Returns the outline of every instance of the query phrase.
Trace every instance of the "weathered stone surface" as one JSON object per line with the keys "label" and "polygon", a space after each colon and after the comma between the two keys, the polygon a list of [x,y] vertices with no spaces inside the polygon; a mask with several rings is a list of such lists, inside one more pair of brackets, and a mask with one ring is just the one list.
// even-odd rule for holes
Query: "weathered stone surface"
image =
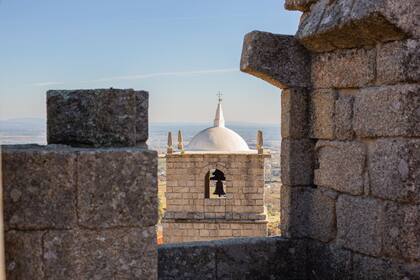
{"label": "weathered stone surface", "polygon": [[348,279],[349,280],[353,279],[352,262],[352,255],[351,251],[339,247],[332,244],[327,244],[311,240],[307,240],[307,271],[308,279],[315,279],[344,280]]}
{"label": "weathered stone surface", "polygon": [[195,243],[171,244],[160,246],[158,248],[158,253],[159,259],[158,266],[159,280],[180,279],[216,279],[216,261],[215,257],[216,253],[214,242],[197,242]]}
{"label": "weathered stone surface", "polygon": [[305,263],[304,243],[300,241],[293,241],[281,238],[242,238],[244,239],[220,241],[216,242],[216,257],[217,279],[275,279],[280,275],[286,279],[303,279],[305,275],[305,271],[301,269],[301,265]]}
{"label": "weathered stone surface", "polygon": [[420,24],[419,20],[420,16],[420,2],[416,0],[407,0],[403,1],[393,0],[387,0],[383,9],[386,16],[388,18],[400,28],[410,35],[407,36],[411,37],[420,38]]}
{"label": "weathered stone surface", "polygon": [[245,35],[241,60],[241,71],[248,73],[264,80],[279,88],[306,87],[310,87],[310,68],[307,66],[310,65],[310,56],[303,46],[300,45],[293,36],[279,35],[258,31],[254,31]]}
{"label": "weathered stone surface", "polygon": [[312,58],[312,66],[311,77],[314,88],[352,88],[365,86],[371,84],[375,77],[375,66],[376,53],[375,49],[352,49],[348,50],[338,50],[331,52],[319,54],[314,54]]}
{"label": "weathered stone surface", "polygon": [[75,177],[76,171],[76,155],[65,147],[46,147],[34,145],[20,145],[18,146],[2,146],[2,157],[5,221],[6,227],[16,229],[61,229],[70,228],[76,224],[76,207],[75,203],[76,195],[76,181]]}
{"label": "weathered stone surface", "polygon": [[144,228],[129,228],[98,231],[81,230],[61,231],[51,231],[46,234],[44,238],[44,258],[46,279],[153,279],[157,279],[157,262],[156,235],[154,227]]}
{"label": "weathered stone surface", "polygon": [[83,226],[89,228],[106,228],[120,226],[138,226],[142,227],[156,225],[158,216],[157,209],[157,152],[138,148],[108,148],[106,149],[79,149],[77,168],[78,172],[78,193],[79,223]]}
{"label": "weathered stone surface", "polygon": [[[311,93],[310,116],[310,138],[331,140],[335,139],[342,140],[350,140],[354,138],[354,133],[352,124],[353,114],[354,95],[357,90],[341,90],[338,92],[332,89],[318,89]],[[301,126],[305,127],[302,123]]]}
{"label": "weathered stone surface", "polygon": [[397,139],[381,139],[374,142],[370,151],[369,171],[371,192],[375,197],[403,202],[420,203],[420,140],[416,139],[409,140]]}
{"label": "weathered stone surface", "polygon": [[305,89],[287,89],[283,90],[281,98],[281,133],[283,139],[288,138],[299,139],[303,138],[307,138],[308,134],[309,127],[308,123],[309,119],[308,113],[309,99],[309,92]]}
{"label": "weathered stone surface", "polygon": [[282,184],[289,185],[289,186],[296,185],[309,185],[313,184],[314,151],[314,144],[312,140],[305,139],[299,140],[294,140],[284,139],[281,144],[281,163],[282,169],[281,176]]}
{"label": "weathered stone surface", "polygon": [[335,238],[336,234],[335,219],[335,203],[336,193],[323,189],[316,189],[308,187],[289,187],[282,184],[281,193],[281,224],[282,234],[291,237],[308,237],[322,241],[327,242]]}
{"label": "weathered stone surface", "polygon": [[363,144],[358,142],[340,142],[318,141],[316,145],[316,156],[318,164],[318,168],[315,169],[315,174],[314,181],[316,185],[332,188],[338,191],[358,195],[363,194],[364,178],[363,180],[366,152]]}
{"label": "weathered stone surface", "polygon": [[304,242],[300,241],[294,241],[278,237],[272,238],[239,238],[220,241],[187,243],[172,245],[164,245],[159,247],[159,279],[163,280],[170,279],[278,279],[280,275],[282,279],[305,279],[305,254],[306,248]]}
{"label": "weathered stone surface", "polygon": [[[325,46],[326,50],[329,49],[329,45],[332,45],[337,48],[344,48],[348,45],[350,40],[356,35],[355,32],[357,30],[353,30],[347,26],[340,26],[340,21],[348,20],[352,5],[354,1],[341,0],[339,1],[335,1],[335,3],[330,2],[323,5],[324,7],[323,14],[318,26],[316,32],[321,37],[325,37],[324,39],[330,43]],[[366,40],[363,38],[357,38],[362,42],[358,42],[358,45],[366,44]],[[340,29],[341,32],[334,32],[334,29]],[[322,47],[321,45],[317,45],[317,47]],[[320,39],[315,37],[315,40]]]}
{"label": "weathered stone surface", "polygon": [[135,103],[136,109],[135,121],[136,129],[135,133],[136,137],[136,145],[141,145],[148,140],[149,132],[149,115],[148,111],[149,107],[149,93],[145,91],[135,91]]}
{"label": "weathered stone surface", "polygon": [[52,90],[47,92],[47,118],[48,144],[66,144],[74,146],[132,146],[144,144],[148,137],[148,93],[144,91],[135,91],[131,89],[124,90],[112,89],[80,90]]}
{"label": "weathered stone surface", "polygon": [[[220,217],[215,215],[208,215],[206,212],[202,220],[193,219],[189,220],[180,218],[170,219],[166,218],[162,220],[163,232],[163,238],[165,243],[177,243],[199,241],[218,240],[242,237],[250,237],[267,236],[267,223],[266,219],[257,221],[248,219],[249,220],[229,220],[225,219],[225,216]],[[237,217],[234,213],[233,218]]]}
{"label": "weathered stone surface", "polygon": [[280,221],[279,228],[281,232],[281,235],[285,237],[290,237],[292,232],[291,233],[291,229],[293,229],[293,225],[290,223],[297,220],[292,217],[298,216],[296,214],[292,212],[292,198],[293,200],[292,191],[292,187],[282,184],[280,187]]}
{"label": "weathered stone surface", "polygon": [[310,11],[304,13],[301,18],[298,31],[295,36],[305,47],[311,51],[315,50],[330,51],[336,48],[329,42],[325,40],[321,40],[316,32],[323,15],[326,3],[329,1],[327,0],[319,0],[313,5],[311,7]]}
{"label": "weathered stone surface", "polygon": [[319,0],[286,0],[284,5],[285,9],[290,10],[308,11],[311,5],[318,1]]}
{"label": "weathered stone surface", "polygon": [[328,89],[324,90],[317,90],[311,93],[311,104],[310,108],[311,116],[311,127],[310,134],[312,138],[323,139],[334,139],[335,131],[335,120],[334,122],[335,108],[336,92],[333,90]]}
{"label": "weathered stone surface", "polygon": [[394,86],[375,87],[362,89],[360,93],[356,97],[354,107],[354,113],[353,126],[357,135],[361,137],[401,136],[420,136],[420,85],[398,85]]}
{"label": "weathered stone surface", "polygon": [[353,254],[353,263],[354,279],[368,280],[375,279],[410,279],[418,280],[420,273],[420,265],[417,263],[406,263],[396,260],[391,259],[375,258],[363,255],[357,254]]}
{"label": "weathered stone surface", "polygon": [[381,85],[386,84],[393,84],[401,82],[418,82],[420,79],[420,41],[409,39],[402,41],[398,41],[384,44],[379,46],[377,60],[377,84]]}
{"label": "weathered stone surface", "polygon": [[14,231],[8,231],[5,235],[6,270],[7,278],[8,280],[37,279],[44,279],[44,276],[42,264],[42,238],[43,232],[39,231],[24,232]]}
{"label": "weathered stone surface", "polygon": [[353,112],[354,96],[342,94],[346,91],[341,91],[335,103],[335,112],[334,116],[335,130],[335,138],[339,140],[350,140],[354,138],[354,133],[352,123],[353,116]]}
{"label": "weathered stone surface", "polygon": [[310,50],[322,52],[331,50],[334,48],[349,48],[360,47],[368,45],[374,45],[378,42],[383,42],[392,41],[404,38],[409,33],[417,33],[419,9],[416,0],[409,0],[402,4],[394,0],[366,1],[341,0],[337,1],[321,0],[311,6],[311,8],[303,18],[296,36],[303,45]]}
{"label": "weathered stone surface", "polygon": [[420,205],[403,205],[396,203],[390,203],[392,202],[386,204],[385,215],[385,221],[383,245],[384,254],[391,257],[407,259],[413,261],[420,261]]}
{"label": "weathered stone surface", "polygon": [[340,195],[337,201],[337,245],[362,253],[374,256],[378,256],[381,252],[382,246],[382,239],[384,223],[384,205],[381,201],[369,198],[359,197],[355,197],[347,195]]}

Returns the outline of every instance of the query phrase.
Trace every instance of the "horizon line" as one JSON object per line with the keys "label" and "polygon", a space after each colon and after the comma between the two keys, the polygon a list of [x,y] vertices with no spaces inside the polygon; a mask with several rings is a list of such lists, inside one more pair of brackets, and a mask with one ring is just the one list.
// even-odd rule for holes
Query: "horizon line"
{"label": "horizon line", "polygon": [[[177,124],[192,125],[208,125],[212,123],[212,121],[152,121],[148,123],[150,124],[148,125],[173,125]],[[46,122],[48,118],[38,117],[21,117],[19,118],[2,118],[1,117],[0,122],[15,121],[33,121],[37,120],[41,122]],[[265,122],[245,121],[229,121],[228,124],[234,124],[261,125],[261,124],[266,125],[280,125],[280,123],[274,122]]]}

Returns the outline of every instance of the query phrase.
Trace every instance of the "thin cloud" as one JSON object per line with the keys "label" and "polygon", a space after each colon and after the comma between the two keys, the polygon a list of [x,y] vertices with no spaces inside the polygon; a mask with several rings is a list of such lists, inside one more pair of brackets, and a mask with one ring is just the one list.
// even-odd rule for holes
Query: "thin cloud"
{"label": "thin cloud", "polygon": [[188,71],[168,72],[164,72],[144,74],[129,75],[123,76],[118,76],[102,78],[90,81],[91,82],[105,82],[109,81],[130,80],[140,80],[150,78],[160,77],[167,76],[182,76],[201,75],[212,74],[225,73],[229,73],[238,72],[238,68],[225,68],[223,69],[212,69],[202,70]]}
{"label": "thin cloud", "polygon": [[31,84],[31,85],[39,87],[48,86],[57,85],[61,85],[65,83],[59,82],[38,82],[36,83]]}
{"label": "thin cloud", "polygon": [[[210,69],[202,70],[186,71],[166,72],[162,72],[143,74],[128,75],[122,76],[117,76],[107,77],[86,81],[82,81],[79,83],[85,83],[108,82],[116,81],[135,80],[141,80],[150,78],[163,77],[177,77],[199,75],[217,74],[224,73],[232,73],[240,71],[236,68],[225,68],[221,69]],[[32,83],[31,86],[43,87],[47,86],[62,85],[66,83],[60,82],[47,81],[45,82],[40,82]]]}
{"label": "thin cloud", "polygon": [[172,17],[152,18],[145,18],[141,19],[142,21],[149,22],[163,22],[184,21],[193,21],[214,20],[230,19],[235,18],[249,18],[250,14],[229,14],[229,15],[199,16],[192,16],[176,17]]}

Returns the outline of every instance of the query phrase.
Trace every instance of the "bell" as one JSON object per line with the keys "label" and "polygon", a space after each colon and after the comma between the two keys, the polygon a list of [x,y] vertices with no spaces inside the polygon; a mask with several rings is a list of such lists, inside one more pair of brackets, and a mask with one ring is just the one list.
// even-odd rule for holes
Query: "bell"
{"label": "bell", "polygon": [[224,173],[217,169],[211,174],[214,176],[210,177],[210,180],[215,180],[217,181],[222,180],[226,180],[225,175],[224,177]]}
{"label": "bell", "polygon": [[222,180],[221,182],[220,180],[216,182],[216,186],[215,190],[213,194],[216,195],[218,195],[220,197],[226,195],[226,193],[224,192]]}

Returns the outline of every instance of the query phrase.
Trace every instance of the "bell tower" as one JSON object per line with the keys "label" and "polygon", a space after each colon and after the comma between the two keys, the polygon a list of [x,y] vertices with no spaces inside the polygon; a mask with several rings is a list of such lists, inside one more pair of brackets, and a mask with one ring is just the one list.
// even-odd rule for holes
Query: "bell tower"
{"label": "bell tower", "polygon": [[198,133],[185,148],[174,151],[172,147],[171,132],[168,136],[168,152],[166,156],[167,190],[165,195],[167,208],[162,221],[164,243],[212,240],[236,237],[266,236],[267,232],[266,210],[264,204],[264,161],[271,156],[268,151],[263,149],[262,132],[257,132],[257,150],[251,150],[243,138],[232,130],[226,127],[223,114],[221,94],[220,93],[213,126]]}

